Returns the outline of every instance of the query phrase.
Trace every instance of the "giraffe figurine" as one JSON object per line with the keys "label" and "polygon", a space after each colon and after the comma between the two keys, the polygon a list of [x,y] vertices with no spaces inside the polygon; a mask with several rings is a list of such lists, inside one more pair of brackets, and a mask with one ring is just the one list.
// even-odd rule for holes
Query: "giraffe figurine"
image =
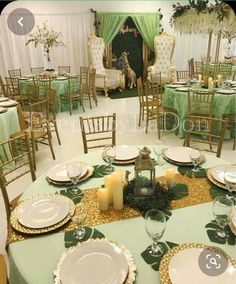
{"label": "giraffe figurine", "polygon": [[130,54],[126,52],[122,52],[121,56],[123,64],[123,73],[124,73],[127,78],[128,76],[128,86],[131,90],[134,87],[136,87],[136,75],[132,68],[130,66],[128,60],[128,54]]}

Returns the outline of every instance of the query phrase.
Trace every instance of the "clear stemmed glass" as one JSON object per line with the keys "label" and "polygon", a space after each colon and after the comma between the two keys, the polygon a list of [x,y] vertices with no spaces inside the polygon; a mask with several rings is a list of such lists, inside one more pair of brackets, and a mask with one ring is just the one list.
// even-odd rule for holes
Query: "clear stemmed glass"
{"label": "clear stemmed glass", "polygon": [[202,156],[203,155],[201,151],[199,150],[197,151],[190,151],[189,155],[192,163],[194,167],[192,170],[193,173],[197,173],[199,170],[198,166],[201,162]]}
{"label": "clear stemmed glass", "polygon": [[147,211],[145,215],[145,227],[146,231],[149,236],[153,241],[153,243],[149,252],[151,255],[155,256],[159,256],[163,254],[163,252],[162,248],[158,245],[158,241],[160,240],[164,233],[166,226],[166,219],[164,213],[159,210],[153,209],[148,211]]}
{"label": "clear stemmed glass", "polygon": [[160,166],[164,164],[164,162],[161,158],[163,153],[161,152],[163,152],[162,149],[158,150],[154,148],[156,147],[153,147],[154,154],[155,154],[157,158],[156,161],[157,165],[161,165]]}
{"label": "clear stemmed glass", "polygon": [[219,196],[215,198],[213,202],[213,213],[216,220],[216,221],[220,227],[220,229],[216,231],[215,237],[221,240],[227,239],[228,236],[224,230],[225,226],[227,225],[229,221],[229,217],[231,212],[233,208],[233,201],[230,199],[224,196]]}
{"label": "clear stemmed glass", "polygon": [[107,172],[110,173],[114,171],[114,166],[113,168],[112,164],[114,161],[116,157],[116,150],[115,146],[111,145],[106,145],[104,148],[103,153],[103,157],[107,164],[108,164],[107,168]]}
{"label": "clear stemmed glass", "polygon": [[234,201],[233,194],[234,190],[236,193],[236,165],[228,165],[230,166],[226,166],[224,172],[224,181],[227,188],[230,194],[228,197],[232,198]]}
{"label": "clear stemmed glass", "polygon": [[67,164],[67,173],[68,177],[72,183],[73,185],[73,187],[68,189],[69,192],[74,195],[79,193],[80,191],[79,187],[77,187],[77,184],[82,173],[82,167],[80,163],[76,162],[70,162],[68,163]]}
{"label": "clear stemmed glass", "polygon": [[73,222],[76,223],[77,227],[74,229],[73,233],[73,237],[77,240],[82,240],[85,234],[85,228],[81,226],[83,225],[85,221],[87,216],[87,212],[85,211],[80,211],[79,214],[73,216],[72,219]]}

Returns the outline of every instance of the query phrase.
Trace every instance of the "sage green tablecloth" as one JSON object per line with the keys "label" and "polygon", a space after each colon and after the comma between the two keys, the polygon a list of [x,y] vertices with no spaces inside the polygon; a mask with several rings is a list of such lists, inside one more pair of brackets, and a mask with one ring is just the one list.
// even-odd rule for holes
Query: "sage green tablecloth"
{"label": "sage green tablecloth", "polygon": [[[54,284],[53,271],[56,267],[62,253],[66,250],[64,246],[64,233],[54,233],[9,244],[10,278],[10,284]],[[113,240],[125,245],[130,251],[134,257],[137,268],[136,284],[159,284],[159,273],[154,271],[150,266],[145,263],[140,254],[151,242],[145,231],[143,217],[130,219],[96,226],[108,239]],[[173,214],[167,224],[167,228],[162,239],[178,243],[193,242],[215,245],[209,241],[206,231],[203,227],[213,219],[211,202],[204,204],[173,210]],[[23,198],[46,193],[52,193],[59,189],[48,184],[43,174],[23,193]],[[92,165],[104,163],[101,157],[101,151],[95,151],[75,158],[78,160],[86,162]],[[81,185],[81,189],[97,187],[103,184],[103,178],[91,178]],[[221,164],[226,162],[210,154],[206,154],[206,162],[202,165],[205,167]],[[236,257],[235,247],[226,245],[217,245],[232,257]],[[167,168],[176,168],[175,166],[168,164],[161,167],[156,167],[156,172],[158,176],[162,175]],[[129,169],[133,173],[133,166],[122,167],[120,168]]]}
{"label": "sage green tablecloth", "polygon": [[17,108],[15,107],[10,107],[12,108],[8,108],[8,111],[4,113],[0,113],[0,142],[4,141],[9,139],[11,134],[13,134],[19,131],[20,129],[17,111]]}
{"label": "sage green tablecloth", "polygon": [[[56,108],[57,112],[60,111],[60,95],[65,95],[68,91],[68,80],[66,79],[64,80],[52,80],[51,82],[51,86],[56,92]],[[20,88],[20,93],[23,95],[27,95],[28,93],[28,91],[29,85],[33,85],[33,80],[31,79],[29,80],[20,80],[19,84]]]}
{"label": "sage green tablecloth", "polygon": [[[187,118],[188,99],[188,95],[187,92],[181,92],[176,90],[172,88],[165,87],[164,95],[162,105],[163,103],[163,107],[166,107],[171,108],[177,111],[179,122],[178,134],[180,138],[184,138],[184,132],[185,122]],[[215,93],[214,101],[213,106],[213,116],[217,118],[222,118],[224,114],[231,114],[235,113],[236,109],[236,92],[235,90],[235,94],[227,95],[225,94]]]}

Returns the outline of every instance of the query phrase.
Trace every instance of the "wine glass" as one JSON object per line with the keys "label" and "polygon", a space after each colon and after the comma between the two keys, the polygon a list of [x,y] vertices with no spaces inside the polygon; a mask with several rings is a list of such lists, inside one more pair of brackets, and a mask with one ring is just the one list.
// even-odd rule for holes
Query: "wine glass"
{"label": "wine glass", "polygon": [[158,244],[158,242],[163,235],[166,227],[166,219],[164,213],[159,210],[153,209],[148,211],[147,211],[145,215],[145,228],[147,233],[151,239],[152,239],[153,243],[150,249],[149,253],[154,256],[159,256],[163,254],[163,250]]}
{"label": "wine glass", "polygon": [[76,227],[73,232],[73,237],[77,240],[82,240],[85,234],[85,228],[83,227],[82,226],[85,221],[87,216],[87,212],[83,210],[81,210],[78,214],[73,216],[72,218],[72,222],[76,223]]}
{"label": "wine glass", "polygon": [[114,145],[106,145],[104,148],[103,153],[103,157],[107,164],[108,164],[107,169],[106,169],[108,173],[110,173],[114,171],[114,166],[113,168],[112,164],[114,161],[116,157],[116,149]]}
{"label": "wine glass", "polygon": [[67,175],[71,182],[72,182],[73,186],[73,187],[68,189],[69,192],[74,195],[78,194],[80,191],[79,187],[77,187],[77,184],[82,173],[82,167],[80,163],[76,162],[70,162],[68,163],[67,164]]}
{"label": "wine glass", "polygon": [[200,172],[199,171],[198,165],[201,163],[203,154],[202,155],[202,151],[194,149],[192,150],[190,150],[189,155],[192,163],[194,167],[192,170],[193,174],[194,173]]}
{"label": "wine glass", "polygon": [[161,159],[162,155],[162,149],[158,149],[158,150],[153,147],[154,154],[155,154],[157,158],[156,161],[157,165],[161,165],[160,166],[164,164],[164,161]]}
{"label": "wine glass", "polygon": [[234,201],[233,194],[234,190],[236,193],[236,165],[228,165],[230,166],[226,166],[224,172],[224,181],[227,188],[230,194],[228,197],[232,198]]}
{"label": "wine glass", "polygon": [[220,229],[216,231],[215,235],[217,239],[222,240],[227,239],[228,236],[224,230],[225,226],[228,224],[229,220],[229,216],[233,208],[233,201],[230,199],[224,196],[217,196],[213,201],[213,214],[216,220],[216,221],[220,227]]}

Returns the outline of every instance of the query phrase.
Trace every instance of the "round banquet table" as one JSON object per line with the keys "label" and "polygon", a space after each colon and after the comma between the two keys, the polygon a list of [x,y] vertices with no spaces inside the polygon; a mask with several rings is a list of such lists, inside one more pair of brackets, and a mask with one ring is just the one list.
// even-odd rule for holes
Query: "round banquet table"
{"label": "round banquet table", "polygon": [[[171,108],[178,112],[177,113],[179,121],[178,136],[181,138],[185,137],[184,136],[184,124],[187,118],[188,100],[188,94],[189,93],[185,92],[178,91],[172,88],[168,88],[166,85],[165,89],[162,103],[163,107]],[[235,94],[225,94],[215,93],[213,105],[213,117],[218,118],[222,118],[224,114],[234,114],[236,110],[236,92],[235,90]]]}
{"label": "round banquet table", "polygon": [[[64,246],[64,233],[52,233],[54,232],[21,241],[13,242],[9,244],[10,284],[53,284],[54,280],[53,271],[56,267],[62,254],[66,249]],[[204,226],[213,219],[212,208],[212,202],[203,204],[172,210],[172,215],[167,224],[166,230],[161,240],[173,242],[180,244],[190,242],[202,243],[220,247],[228,254],[235,258],[236,252],[234,246],[214,244],[209,240]],[[129,249],[133,256],[137,266],[136,283],[141,284],[148,282],[148,284],[159,284],[159,272],[154,271],[149,265],[145,263],[140,254],[152,243],[145,230],[143,217],[138,217],[130,219],[94,226],[104,234],[107,239],[112,240],[124,245]],[[46,182],[45,174],[40,177],[26,189],[21,198],[22,199],[41,194],[52,193],[60,189]],[[101,155],[101,150],[97,150],[77,157],[75,160],[83,161],[91,165],[104,164]],[[210,154],[206,154],[206,161],[201,165],[206,168],[221,164],[228,163]],[[81,189],[100,187],[103,182],[103,178],[90,178],[81,185]],[[156,176],[162,176],[167,168],[172,168],[176,169],[176,166],[167,163],[162,166],[156,166]],[[130,180],[133,176],[134,165],[116,167],[131,170]],[[156,148],[160,150],[162,146],[154,146]],[[149,146],[152,150],[152,145]]]}
{"label": "round banquet table", "polygon": [[11,135],[19,131],[20,129],[19,121],[18,117],[17,108],[15,107],[9,107],[7,112],[1,113],[0,114],[0,142],[4,141],[9,139]]}

